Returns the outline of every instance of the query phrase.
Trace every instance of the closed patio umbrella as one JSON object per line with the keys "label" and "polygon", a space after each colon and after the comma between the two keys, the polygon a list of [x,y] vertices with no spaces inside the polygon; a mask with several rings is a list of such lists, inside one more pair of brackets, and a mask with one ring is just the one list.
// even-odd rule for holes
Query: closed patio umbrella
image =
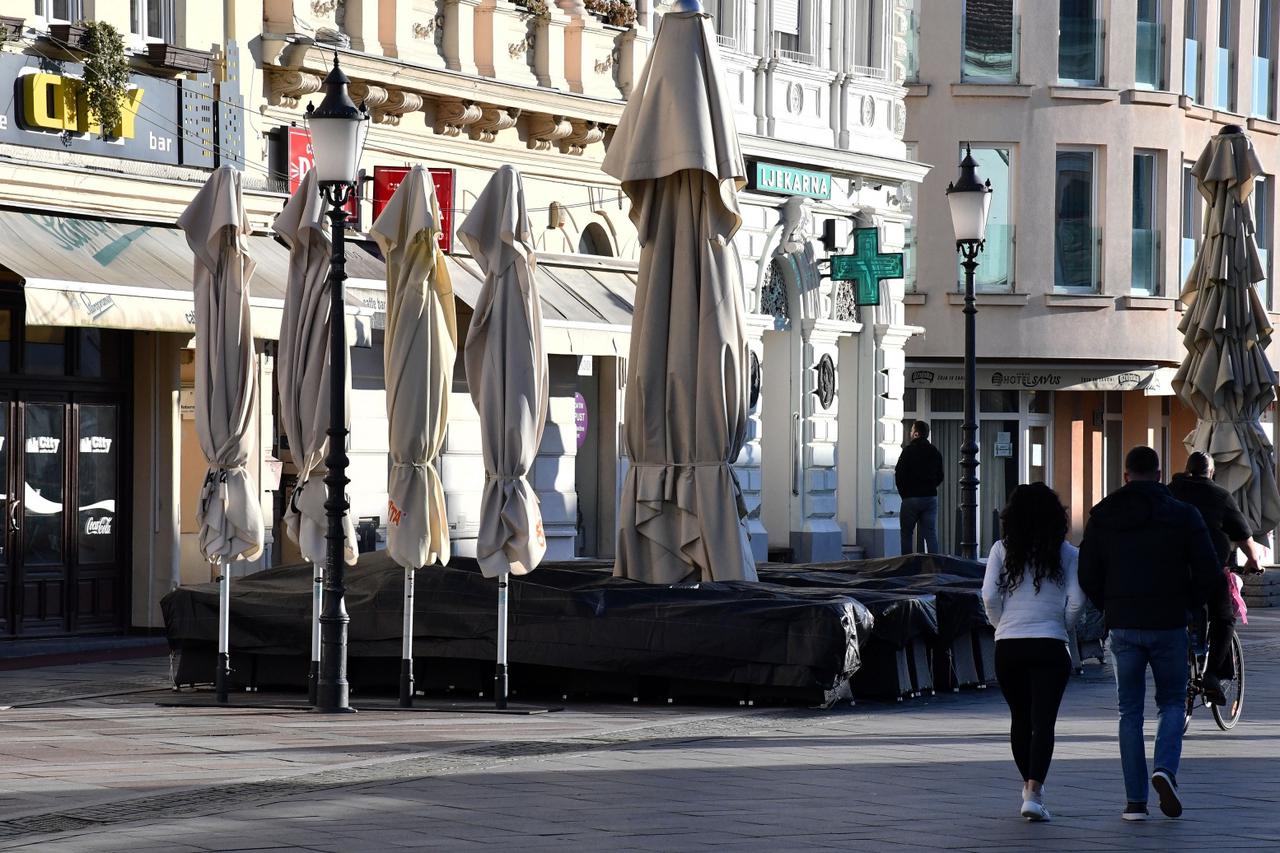
{"label": "closed patio umbrella", "polygon": [[432,180],[423,166],[415,166],[404,178],[371,229],[387,263],[387,314],[384,348],[384,367],[391,462],[388,486],[387,551],[405,571],[401,686],[400,705],[411,706],[413,693],[413,581],[415,568],[449,560],[450,546],[443,486],[435,465],[444,444],[449,397],[457,345],[454,299],[443,253],[439,247],[441,217]]}
{"label": "closed patio umbrella", "polygon": [[604,161],[604,171],[622,181],[642,248],[627,373],[624,436],[629,465],[622,490],[615,574],[655,584],[687,580],[756,580],[756,571],[745,522],[746,511],[733,467],[747,436],[747,360],[741,270],[730,242],[741,223],[736,193],[745,185],[745,171],[714,32],[696,0],[680,0],[664,18],[647,64],[629,99]]}
{"label": "closed patio umbrella", "polygon": [[247,467],[253,447],[258,389],[249,301],[249,283],[255,267],[246,247],[251,228],[243,204],[240,172],[226,165],[214,171],[178,220],[194,255],[195,353],[195,425],[201,450],[209,467],[201,489],[197,515],[199,549],[206,559],[220,568],[219,650],[215,680],[218,702],[227,702],[229,668],[230,561],[255,559],[262,549],[264,530],[257,488]]}
{"label": "closed patio umbrella", "polygon": [[[287,533],[298,544],[302,558],[314,566],[311,662],[308,682],[313,702],[318,677],[320,636],[319,629],[323,566],[326,559],[327,520],[324,505],[327,496],[325,482],[329,419],[329,274],[331,259],[331,239],[315,171],[307,173],[272,227],[290,249],[290,259],[276,373],[279,385],[281,421],[297,473],[296,484],[284,516]],[[344,518],[345,562],[352,566],[357,559],[356,531],[349,513]]]}
{"label": "closed patio umbrella", "polygon": [[1172,382],[1175,392],[1197,413],[1198,425],[1184,441],[1188,449],[1209,452],[1215,460],[1216,480],[1232,493],[1256,535],[1266,535],[1280,523],[1280,496],[1277,492],[1274,451],[1260,424],[1261,415],[1275,399],[1276,375],[1264,354],[1274,331],[1253,284],[1266,278],[1253,236],[1255,230],[1247,200],[1263,170],[1249,139],[1238,126],[1228,125],[1213,137],[1191,170],[1207,206],[1201,247],[1181,292],[1181,300],[1187,307],[1179,326],[1187,353]]}
{"label": "closed patio umbrella", "polygon": [[470,394],[480,415],[483,460],[486,472],[477,543],[477,559],[485,576],[499,578],[496,696],[498,708],[506,707],[507,584],[509,574],[527,574],[540,563],[547,550],[538,500],[527,478],[541,442],[548,406],[548,366],[542,340],[542,317],[536,278],[536,265],[521,176],[514,168],[505,165],[496,171],[457,233],[485,275],[464,347],[464,363]]}

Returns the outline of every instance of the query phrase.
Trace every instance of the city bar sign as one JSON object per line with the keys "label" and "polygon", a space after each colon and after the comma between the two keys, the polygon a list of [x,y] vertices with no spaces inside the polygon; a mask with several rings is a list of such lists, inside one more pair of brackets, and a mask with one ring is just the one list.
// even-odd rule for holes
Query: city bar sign
{"label": "city bar sign", "polygon": [[788,166],[760,161],[755,161],[752,166],[749,189],[759,192],[783,195],[800,196],[821,200],[831,199],[832,177],[826,173],[805,170]]}
{"label": "city bar sign", "polygon": [[[451,253],[453,246],[453,235],[455,170],[448,168],[428,168],[432,180],[440,213],[440,248],[446,253]],[[373,217],[375,221],[412,167],[402,166],[374,166],[373,201]]]}
{"label": "city bar sign", "polygon": [[[193,141],[184,143],[181,101],[183,82],[131,74],[121,106],[122,119],[112,139],[102,139],[97,122],[90,119],[80,84],[84,66],[70,62],[57,62],[15,53],[0,53],[0,86],[11,95],[0,106],[0,142],[129,160],[177,165],[212,166],[212,159],[201,139],[201,127],[186,127],[186,137]],[[213,111],[209,110],[197,120],[211,126]]]}

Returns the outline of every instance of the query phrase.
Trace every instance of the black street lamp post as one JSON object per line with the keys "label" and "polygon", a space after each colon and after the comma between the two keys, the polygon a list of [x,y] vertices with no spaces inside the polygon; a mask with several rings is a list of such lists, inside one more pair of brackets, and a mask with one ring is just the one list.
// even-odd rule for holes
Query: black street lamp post
{"label": "black street lamp post", "polygon": [[986,225],[992,191],[989,181],[981,181],[970,147],[966,145],[966,153],[960,164],[960,175],[957,181],[948,185],[947,192],[957,247],[965,273],[965,290],[964,419],[962,428],[960,496],[961,524],[959,535],[960,557],[977,560],[978,542],[977,500],[979,481],[976,369],[976,314],[974,277],[977,266],[977,256],[984,247]]}
{"label": "black street lamp post", "polygon": [[327,546],[320,624],[321,630],[320,662],[313,709],[320,712],[350,712],[347,667],[347,633],[349,618],[345,606],[345,545],[344,518],[349,508],[346,493],[348,464],[345,390],[347,365],[344,314],[345,248],[346,207],[355,191],[360,153],[369,119],[367,110],[356,106],[348,94],[348,77],[340,70],[336,53],[333,68],[324,81],[324,97],[319,106],[309,105],[306,116],[318,180],[332,226],[332,255],[330,275],[330,416],[325,481],[326,486]]}

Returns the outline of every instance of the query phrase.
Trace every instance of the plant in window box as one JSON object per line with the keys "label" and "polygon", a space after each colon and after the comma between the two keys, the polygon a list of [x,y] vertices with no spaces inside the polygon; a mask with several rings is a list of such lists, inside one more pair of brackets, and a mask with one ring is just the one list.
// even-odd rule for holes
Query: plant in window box
{"label": "plant in window box", "polygon": [[6,16],[0,16],[0,31],[3,35],[0,37],[0,41],[17,41],[21,39],[24,27],[24,18],[20,17]]}
{"label": "plant in window box", "polygon": [[149,62],[156,66],[178,71],[186,71],[200,73],[208,72],[211,66],[213,57],[210,52],[196,49],[180,47],[166,43],[149,43],[147,47]]}
{"label": "plant in window box", "polygon": [[99,127],[99,134],[104,138],[113,137],[122,120],[121,106],[129,91],[130,67],[125,52],[124,40],[120,33],[107,22],[93,21],[85,24],[86,34],[83,40],[83,48],[86,53],[83,64],[83,77],[79,89],[86,108]]}
{"label": "plant in window box", "polygon": [[626,28],[634,24],[637,19],[637,14],[634,5],[628,0],[584,0],[586,9],[603,23],[612,26]]}
{"label": "plant in window box", "polygon": [[514,0],[515,5],[521,8],[536,21],[546,21],[551,19],[550,8],[546,0]]}
{"label": "plant in window box", "polygon": [[49,25],[47,38],[60,48],[71,50],[84,50],[89,27],[84,23],[77,24],[61,23]]}

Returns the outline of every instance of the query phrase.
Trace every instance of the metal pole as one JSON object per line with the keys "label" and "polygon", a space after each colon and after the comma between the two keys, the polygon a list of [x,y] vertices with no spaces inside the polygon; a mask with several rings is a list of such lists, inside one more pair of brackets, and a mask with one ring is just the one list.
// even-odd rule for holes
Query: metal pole
{"label": "metal pole", "polygon": [[974,276],[977,265],[976,257],[983,245],[979,242],[964,242],[959,245],[963,258],[962,265],[965,271],[965,298],[963,311],[965,318],[964,393],[964,419],[962,428],[960,496],[961,522],[959,534],[960,557],[972,560],[977,559],[978,543],[978,518],[977,513],[979,452],[977,417],[976,360],[976,313]]}
{"label": "metal pole", "polygon": [[497,657],[495,673],[495,706],[498,710],[507,708],[508,688],[507,644],[508,626],[508,584],[510,571],[501,575],[498,580],[498,614],[497,637]]}
{"label": "metal pole", "polygon": [[403,621],[402,636],[402,662],[400,678],[399,706],[407,708],[412,707],[414,691],[413,648],[414,569],[411,568],[405,571],[404,582]]}
{"label": "metal pole", "polygon": [[348,458],[346,451],[347,432],[345,421],[346,347],[345,337],[343,284],[345,280],[345,221],[347,214],[343,207],[353,188],[347,183],[325,188],[324,196],[332,208],[328,212],[332,225],[332,256],[330,276],[330,403],[326,484],[327,548],[322,610],[320,618],[321,643],[319,677],[315,710],[321,712],[351,712],[347,677],[347,633],[349,620],[344,601],[345,538],[343,521],[349,507],[346,496]]}
{"label": "metal pole", "polygon": [[316,705],[319,676],[319,666],[321,642],[320,625],[320,616],[322,607],[323,591],[323,569],[321,565],[313,564],[312,607],[311,642],[311,659],[308,677],[308,691],[309,701],[312,706]]}
{"label": "metal pole", "polygon": [[216,702],[224,704],[228,702],[230,668],[229,663],[229,628],[230,586],[229,565],[220,561],[215,561],[215,567],[218,572],[219,593],[218,652],[215,674],[215,684]]}

